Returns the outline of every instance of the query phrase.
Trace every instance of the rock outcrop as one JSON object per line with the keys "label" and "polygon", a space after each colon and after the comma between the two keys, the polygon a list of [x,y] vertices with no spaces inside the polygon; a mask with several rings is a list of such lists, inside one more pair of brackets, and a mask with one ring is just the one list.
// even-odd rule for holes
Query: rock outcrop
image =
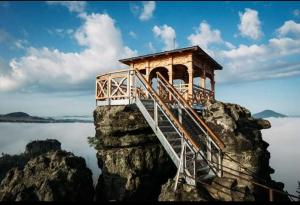
{"label": "rock outcrop", "polygon": [[81,157],[77,157],[72,153],[60,150],[60,143],[55,140],[49,140],[47,141],[36,141],[31,143],[26,146],[26,152],[21,156],[26,157],[27,162],[22,162],[23,166],[17,166],[9,170],[6,174],[0,185],[0,201],[92,201],[94,196],[94,190],[91,171],[86,166],[85,160]]}
{"label": "rock outcrop", "polygon": [[96,136],[90,140],[97,150],[98,165],[102,171],[102,175],[100,175],[96,190],[97,200],[120,201],[132,201],[136,200],[151,201],[157,201],[161,186],[170,178],[174,177],[176,171],[175,166],[154,134],[142,115],[139,111],[136,106],[107,106],[103,107],[97,107],[94,112],[94,120],[96,128]]}
{"label": "rock outcrop", "polygon": [[[197,186],[193,188],[184,183],[178,185],[178,191],[173,192],[174,184],[174,180],[169,180],[162,188],[159,200],[164,201],[200,201],[204,200],[211,201],[215,200],[220,201],[269,201],[269,190],[260,187],[249,181],[253,181],[270,186],[279,190],[283,190],[283,183],[272,181],[270,174],[275,172],[269,165],[270,154],[267,149],[268,145],[262,138],[261,129],[267,129],[271,127],[270,122],[262,119],[254,119],[251,115],[250,111],[240,105],[220,102],[207,102],[203,110],[202,118],[213,131],[217,135],[221,137],[226,145],[225,152],[223,159],[223,168],[224,172],[222,177],[215,177],[202,183],[198,183]],[[289,201],[287,196],[274,192],[274,201]],[[237,172],[232,170],[237,170]]]}
{"label": "rock outcrop", "polygon": [[[268,145],[262,138],[261,129],[271,128],[270,122],[266,120],[253,118],[248,110],[236,104],[216,102],[206,102],[202,116],[203,119],[212,130],[216,134],[222,138],[226,146],[224,151],[223,164],[224,173],[222,177],[216,177],[210,180],[205,184],[197,184],[197,187],[191,187],[183,182],[179,182],[177,191],[173,193],[174,183],[175,167],[169,158],[136,106],[113,106],[97,107],[94,113],[94,120],[96,128],[96,136],[89,141],[97,148],[98,164],[102,171],[96,190],[98,200],[150,200],[171,201],[209,201],[213,200],[230,201],[252,201],[256,200],[265,201],[269,200],[268,190],[262,188],[249,181],[253,181],[268,185],[279,190],[283,190],[283,183],[273,181],[270,176],[274,171],[269,165],[270,154],[267,149]],[[289,200],[286,196],[274,193],[274,200]]]}
{"label": "rock outcrop", "polygon": [[[270,145],[262,139],[261,129],[267,129],[271,127],[271,125],[269,121],[262,119],[256,119],[252,117],[250,111],[240,105],[220,102],[209,102],[204,106],[203,118],[207,124],[216,134],[222,138],[226,146],[223,160],[224,176],[219,180],[220,184],[224,184],[227,179],[225,178],[234,178],[236,181],[236,186],[248,193],[244,196],[249,199],[254,198],[249,196],[248,192],[253,194],[256,200],[269,200],[268,190],[259,187],[248,181],[249,180],[259,182],[263,184],[267,184],[277,189],[283,190],[283,183],[279,183],[272,180],[270,174],[274,173],[274,171],[269,165],[270,154],[267,148]],[[288,200],[288,198],[281,194],[274,193],[275,200]],[[227,199],[230,200],[234,200],[233,195]],[[239,171],[240,172],[233,171],[232,169]]]}
{"label": "rock outcrop", "polygon": [[61,143],[58,141],[54,139],[49,139],[45,140],[39,140],[33,141],[27,144],[25,150],[25,152],[18,155],[13,155],[3,154],[0,158],[0,183],[8,171],[12,168],[17,167],[21,169],[23,169],[27,162],[31,159],[39,155],[46,153],[50,151],[61,150]]}
{"label": "rock outcrop", "polygon": [[194,186],[189,185],[183,182],[184,181],[179,181],[177,187],[176,191],[174,193],[175,180],[173,179],[169,179],[162,187],[161,192],[159,196],[159,201],[206,201],[213,200],[213,199],[205,190],[201,190]]}

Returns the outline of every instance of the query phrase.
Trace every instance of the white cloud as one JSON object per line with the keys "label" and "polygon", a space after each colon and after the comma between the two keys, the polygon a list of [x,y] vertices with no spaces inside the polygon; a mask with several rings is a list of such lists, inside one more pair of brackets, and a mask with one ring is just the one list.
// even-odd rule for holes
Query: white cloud
{"label": "white cloud", "polygon": [[27,54],[20,58],[12,59],[10,63],[11,70],[9,74],[0,74],[0,91],[6,91],[20,89],[37,89],[60,90],[67,90],[90,89],[88,85],[92,85],[97,74],[109,71],[113,69],[119,69],[120,65],[118,59],[135,55],[138,53],[123,45],[121,33],[116,27],[113,19],[108,14],[92,14],[82,16],[84,23],[76,31],[74,36],[78,43],[86,48],[80,53],[74,52],[65,53],[56,49],[42,48],[35,48],[31,47],[27,50]]}
{"label": "white cloud", "polygon": [[25,39],[18,39],[16,38],[6,31],[2,29],[0,29],[0,43],[7,46],[8,48],[12,50],[19,49],[25,49],[29,44],[29,42]]}
{"label": "white cloud", "polygon": [[295,57],[300,54],[300,39],[284,38],[273,38],[268,40],[268,44],[261,44],[246,45],[240,44],[237,48],[228,50],[222,50],[216,53],[219,60],[223,62],[224,70],[218,74],[218,78],[219,82],[235,82],[248,81],[283,77],[292,76],[300,74],[300,64],[299,60],[295,62],[291,63],[291,60],[285,60],[286,57]]}
{"label": "white cloud", "polygon": [[200,24],[198,29],[197,29],[195,34],[190,34],[192,35],[188,36],[188,40],[189,40],[191,45],[199,45],[202,49],[207,50],[208,50],[208,46],[213,43],[222,43],[223,41],[221,37],[221,32],[217,29],[212,30],[207,22],[203,21]]}
{"label": "white cloud", "polygon": [[293,15],[296,17],[300,17],[300,10],[298,9],[296,9],[293,11]]}
{"label": "white cloud", "polygon": [[137,34],[135,32],[131,31],[130,30],[129,35],[133,38],[137,38]]}
{"label": "white cloud", "polygon": [[240,19],[240,23],[238,26],[239,32],[240,30],[240,35],[244,37],[248,37],[252,39],[256,40],[260,39],[263,34],[263,33],[261,30],[261,23],[258,16],[258,12],[257,11],[252,9],[246,8],[244,13],[240,12],[239,13]]}
{"label": "white cloud", "polygon": [[297,23],[292,20],[288,20],[290,21],[286,21],[279,29],[277,29],[278,34],[280,37],[285,36],[288,34],[294,34],[300,36],[300,24]]}
{"label": "white cloud", "polygon": [[143,3],[143,8],[142,12],[139,17],[139,18],[141,21],[145,21],[151,19],[156,6],[155,1],[146,1],[144,2]]}
{"label": "white cloud", "polygon": [[70,12],[75,12],[80,13],[84,12],[86,6],[86,2],[84,1],[47,1],[47,4],[52,5],[59,5],[67,7]]}
{"label": "white cloud", "polygon": [[[192,45],[199,45],[222,65],[224,69],[221,71],[216,72],[217,82],[244,82],[249,81],[292,76],[300,74],[300,61],[298,57],[300,53],[300,35],[294,35],[294,38],[285,36],[279,36],[276,38],[269,39],[267,43],[247,45],[243,44],[236,46],[222,39],[221,32],[217,29],[212,29],[208,23],[202,21],[196,33],[189,35],[188,39]],[[296,33],[298,26],[299,25],[294,23],[287,27],[285,22],[279,29],[283,34],[287,34],[290,32]]]}
{"label": "white cloud", "polygon": [[14,46],[18,49],[26,49],[27,45],[29,45],[29,43],[26,39],[20,40],[22,39],[19,39],[14,42]]}
{"label": "white cloud", "polygon": [[72,35],[74,32],[74,30],[72,29],[67,29],[58,28],[54,29],[46,29],[47,32],[52,35],[56,35],[63,38],[63,37]]}
{"label": "white cloud", "polygon": [[232,49],[236,48],[233,44],[229,42],[225,42],[225,46],[230,49]]}
{"label": "white cloud", "polygon": [[160,26],[155,25],[152,30],[155,36],[159,38],[163,41],[164,45],[164,46],[163,50],[170,50],[174,49],[174,46],[175,46],[176,49],[178,45],[177,44],[175,40],[175,45],[174,45],[174,41],[176,37],[176,33],[174,29],[170,26],[166,25]]}

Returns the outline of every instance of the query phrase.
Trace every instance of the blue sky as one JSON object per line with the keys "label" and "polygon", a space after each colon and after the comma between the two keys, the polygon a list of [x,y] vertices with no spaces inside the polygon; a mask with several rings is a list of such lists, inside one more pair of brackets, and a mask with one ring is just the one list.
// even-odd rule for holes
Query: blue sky
{"label": "blue sky", "polygon": [[217,71],[217,82],[216,89],[217,99],[227,102],[242,104],[252,112],[258,112],[268,108],[290,115],[300,115],[300,110],[298,104],[300,97],[299,87],[300,81],[300,2],[294,2],[0,2],[0,113],[6,113],[16,111],[24,111],[34,115],[80,115],[91,114],[95,106],[94,93],[94,81],[97,74],[119,69],[118,59],[126,57],[172,49],[174,45],[173,41],[175,37],[177,48],[193,45],[198,45],[206,51],[223,66],[223,71]]}

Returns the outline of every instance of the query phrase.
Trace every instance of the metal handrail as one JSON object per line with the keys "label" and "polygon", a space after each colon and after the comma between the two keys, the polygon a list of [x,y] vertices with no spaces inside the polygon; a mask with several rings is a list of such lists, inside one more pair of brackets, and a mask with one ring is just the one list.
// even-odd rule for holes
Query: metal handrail
{"label": "metal handrail", "polygon": [[[176,130],[178,130],[182,137],[185,141],[187,146],[196,153],[200,154],[201,157],[207,162],[206,156],[205,158],[200,151],[200,146],[197,145],[191,137],[185,130],[181,125],[174,115],[167,106],[160,98],[153,89],[152,87],[141,74],[138,70],[135,70],[136,75],[141,81],[144,85],[145,87],[148,91],[152,99],[156,101],[157,102],[158,100],[158,106],[160,102],[161,103],[160,107],[161,111],[163,111],[169,119],[170,121],[174,126]],[[215,169],[211,164],[207,163],[208,165],[215,174],[217,174],[215,170],[213,169]],[[163,108],[164,106],[165,110]],[[192,144],[192,146],[189,145]],[[147,88],[148,86],[148,90]],[[152,95],[151,93],[152,91]],[[196,151],[195,149],[196,147]]]}
{"label": "metal handrail", "polygon": [[[161,85],[164,86],[165,89],[169,90],[169,92],[177,102],[178,104],[188,115],[200,129],[205,135],[207,137],[206,142],[209,141],[209,140],[210,138],[209,136],[194,118],[176,97],[172,92],[170,92],[169,88],[162,82],[160,78],[158,78],[158,82],[161,82]],[[222,151],[219,146],[216,143],[215,144],[213,140],[210,140],[210,142],[212,142],[212,143],[216,148],[218,151],[220,156],[222,153]],[[211,151],[207,145],[203,145],[205,146],[207,150],[210,150],[207,152],[211,152]],[[213,171],[214,171],[218,172],[216,171],[220,168],[217,168],[213,166]],[[221,164],[221,159],[219,162],[220,164],[217,165],[219,165]],[[207,159],[205,158],[204,158],[205,160]],[[202,155],[201,152],[200,154]],[[214,170],[215,168],[216,170]]]}
{"label": "metal handrail", "polygon": [[[206,134],[206,136],[210,136],[205,131],[194,118],[183,105],[176,97],[172,92],[169,92],[174,98],[181,107],[181,108],[185,110],[186,112],[195,123],[201,130],[202,132]],[[165,88],[169,90],[169,88],[162,83],[162,84]],[[216,147],[220,148],[216,145],[215,143]],[[159,80],[160,82],[160,79]]]}
{"label": "metal handrail", "polygon": [[176,89],[173,89],[173,86],[167,81],[166,80],[158,71],[157,73],[158,77],[160,77],[173,91],[177,96],[176,97],[182,101],[182,102],[189,110],[199,122],[208,132],[213,140],[220,148],[222,151],[225,147],[225,143],[219,137],[215,135],[212,131],[206,124],[198,115],[183,98],[178,92]]}

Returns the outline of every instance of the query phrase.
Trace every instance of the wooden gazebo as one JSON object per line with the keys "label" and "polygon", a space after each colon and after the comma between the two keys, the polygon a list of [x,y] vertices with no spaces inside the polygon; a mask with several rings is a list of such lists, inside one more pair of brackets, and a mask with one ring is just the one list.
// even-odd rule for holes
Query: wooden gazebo
{"label": "wooden gazebo", "polygon": [[156,74],[158,72],[174,86],[190,104],[198,104],[207,99],[215,97],[215,70],[221,70],[222,66],[219,64],[198,46],[189,47],[151,54],[130,58],[119,60],[123,63],[127,65],[132,69],[137,69],[144,75],[147,81],[152,84],[155,82]]}

